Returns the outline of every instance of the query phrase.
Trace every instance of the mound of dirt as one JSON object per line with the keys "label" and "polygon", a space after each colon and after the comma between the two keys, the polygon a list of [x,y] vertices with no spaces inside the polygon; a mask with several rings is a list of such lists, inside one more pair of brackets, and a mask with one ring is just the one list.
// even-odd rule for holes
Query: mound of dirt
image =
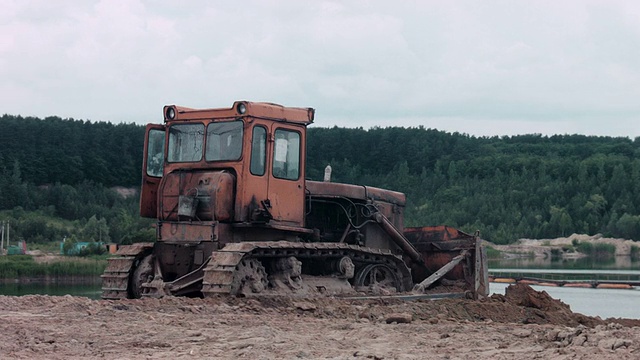
{"label": "mound of dirt", "polygon": [[551,324],[573,326],[581,325],[592,327],[606,323],[598,317],[591,317],[572,312],[570,306],[557,299],[553,299],[546,291],[537,291],[525,284],[515,284],[507,287],[504,295],[496,294],[492,295],[492,300],[507,303],[510,307],[514,307],[508,312],[513,315],[515,311],[520,311],[521,319],[521,323]]}
{"label": "mound of dirt", "polygon": [[545,291],[535,291],[530,286],[523,284],[515,284],[506,288],[505,295],[505,299],[506,301],[515,305],[534,308],[546,311],[551,311],[570,312],[570,307],[561,301],[554,299]]}

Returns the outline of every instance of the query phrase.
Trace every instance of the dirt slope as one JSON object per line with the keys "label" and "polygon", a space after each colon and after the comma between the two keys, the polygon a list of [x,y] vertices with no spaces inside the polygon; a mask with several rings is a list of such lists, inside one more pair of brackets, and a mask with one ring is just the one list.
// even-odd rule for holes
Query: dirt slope
{"label": "dirt slope", "polygon": [[638,320],[603,320],[572,313],[567,305],[552,299],[544,292],[536,292],[524,284],[509,287],[506,296],[496,295],[483,301],[451,300],[408,302],[383,300],[355,301],[328,298],[307,300],[285,298],[253,299],[222,298],[218,299],[195,299],[173,298],[115,301],[100,301],[68,296],[61,297],[39,296],[10,297],[0,296],[0,358],[41,359],[107,358],[112,359],[147,358],[300,359],[351,359],[355,358],[372,359],[629,359],[640,358],[640,329]]}

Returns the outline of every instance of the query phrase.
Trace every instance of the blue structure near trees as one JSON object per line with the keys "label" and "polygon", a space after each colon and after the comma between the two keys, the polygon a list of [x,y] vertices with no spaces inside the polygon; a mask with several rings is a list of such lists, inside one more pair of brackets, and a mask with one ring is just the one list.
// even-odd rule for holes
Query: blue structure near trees
{"label": "blue structure near trees", "polygon": [[68,245],[65,253],[65,243],[64,241],[60,243],[60,255],[69,255],[73,256],[82,255],[83,252],[86,252],[96,248],[101,248],[106,250],[104,243],[100,242],[75,242],[70,248]]}

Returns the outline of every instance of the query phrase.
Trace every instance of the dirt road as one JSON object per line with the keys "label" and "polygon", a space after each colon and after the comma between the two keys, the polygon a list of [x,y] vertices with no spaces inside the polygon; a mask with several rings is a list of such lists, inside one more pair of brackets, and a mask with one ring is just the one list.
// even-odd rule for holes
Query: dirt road
{"label": "dirt road", "polygon": [[282,298],[258,299],[195,299],[173,298],[116,301],[101,301],[69,296],[57,297],[44,296],[0,297],[0,359],[74,359],[96,358],[119,359],[174,359],[178,358],[201,359],[321,359],[624,359],[640,359],[640,326],[639,320],[603,320],[572,313],[566,305],[524,285],[510,287],[506,296],[496,295],[483,301],[449,300],[409,302],[376,300],[352,301],[328,298],[311,301]]}

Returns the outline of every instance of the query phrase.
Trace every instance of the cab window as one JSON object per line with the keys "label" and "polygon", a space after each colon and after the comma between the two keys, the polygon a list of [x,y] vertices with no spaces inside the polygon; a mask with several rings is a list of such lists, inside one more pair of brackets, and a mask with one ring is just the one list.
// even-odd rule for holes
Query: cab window
{"label": "cab window", "polygon": [[272,172],[274,177],[283,179],[296,180],[300,177],[300,133],[293,131],[282,129],[277,129],[275,132],[275,139],[273,151],[273,167]]}
{"label": "cab window", "polygon": [[261,126],[257,126],[253,128],[252,140],[251,153],[250,166],[250,170],[251,174],[255,175],[260,176],[264,175],[265,171],[266,155],[266,138],[267,132],[265,128]]}
{"label": "cab window", "polygon": [[221,161],[236,160],[240,159],[242,153],[243,121],[232,121],[228,122],[210,123],[207,128],[207,140],[205,158],[208,161]]}
{"label": "cab window", "polygon": [[201,160],[202,158],[204,135],[204,124],[178,124],[170,127],[169,131],[168,156],[168,162],[196,162]]}
{"label": "cab window", "polygon": [[146,172],[148,176],[155,177],[162,177],[163,173],[164,157],[165,134],[163,130],[157,130],[153,129],[149,131],[147,149],[147,167]]}

